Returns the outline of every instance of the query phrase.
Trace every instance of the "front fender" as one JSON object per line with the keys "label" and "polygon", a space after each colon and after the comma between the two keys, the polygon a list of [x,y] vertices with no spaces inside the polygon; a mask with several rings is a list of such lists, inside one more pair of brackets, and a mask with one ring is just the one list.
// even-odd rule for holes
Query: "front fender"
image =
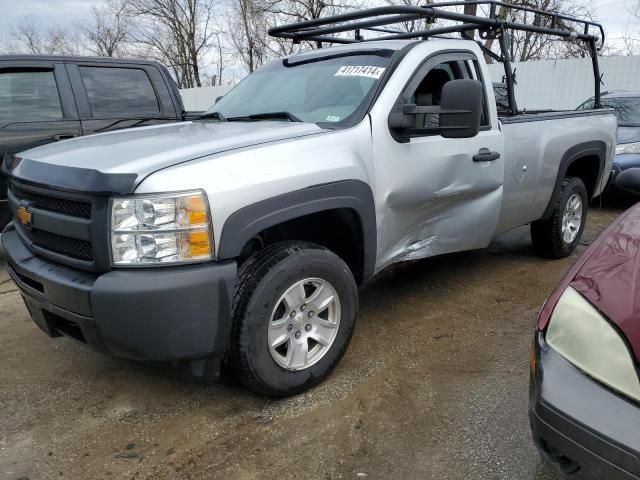
{"label": "front fender", "polygon": [[359,220],[362,233],[364,262],[363,277],[367,278],[373,274],[376,259],[377,237],[374,196],[368,184],[359,180],[345,180],[310,187],[266,199],[242,208],[228,217],[223,226],[218,251],[218,260],[232,259],[239,256],[243,248],[255,235],[268,228],[302,216],[334,209],[351,209]]}

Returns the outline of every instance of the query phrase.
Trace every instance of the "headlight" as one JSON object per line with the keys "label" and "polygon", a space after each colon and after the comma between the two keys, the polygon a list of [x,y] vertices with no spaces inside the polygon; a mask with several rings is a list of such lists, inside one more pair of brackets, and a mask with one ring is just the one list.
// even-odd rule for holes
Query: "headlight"
{"label": "headlight", "polygon": [[622,154],[636,154],[640,153],[640,142],[635,142],[637,143],[633,143],[621,144],[617,145],[616,148],[615,154],[617,155]]}
{"label": "headlight", "polygon": [[213,254],[208,201],[204,193],[198,191],[167,195],[144,195],[118,198],[114,198],[111,203],[111,246],[113,265],[145,265],[194,262],[211,259]]}
{"label": "headlight", "polygon": [[640,384],[632,356],[625,342],[614,327],[585,299],[573,288],[567,287],[558,302],[552,314],[546,335],[546,340],[548,344],[570,362],[590,376],[623,394],[640,402]]}

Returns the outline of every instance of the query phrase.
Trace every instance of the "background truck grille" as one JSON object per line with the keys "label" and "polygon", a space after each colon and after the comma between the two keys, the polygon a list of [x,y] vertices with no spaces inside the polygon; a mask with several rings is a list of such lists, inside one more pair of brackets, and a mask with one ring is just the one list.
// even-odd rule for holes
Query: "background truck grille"
{"label": "background truck grille", "polygon": [[43,230],[33,229],[30,231],[34,244],[42,248],[48,250],[74,258],[85,261],[93,261],[93,248],[90,242],[71,238],[45,231]]}
{"label": "background truck grille", "polygon": [[91,204],[87,202],[51,197],[28,191],[12,186],[12,191],[14,195],[22,201],[27,201],[35,208],[87,219],[91,219]]}

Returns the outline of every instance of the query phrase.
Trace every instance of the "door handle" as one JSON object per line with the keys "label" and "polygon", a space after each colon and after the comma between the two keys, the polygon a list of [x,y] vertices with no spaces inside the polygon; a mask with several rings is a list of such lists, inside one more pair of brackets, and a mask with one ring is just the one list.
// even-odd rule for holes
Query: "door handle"
{"label": "door handle", "polygon": [[481,148],[477,154],[472,157],[473,161],[478,162],[493,161],[501,157],[499,152],[491,151],[487,148]]}
{"label": "door handle", "polygon": [[53,140],[55,141],[59,141],[74,138],[78,136],[78,134],[56,134],[58,135],[54,135]]}

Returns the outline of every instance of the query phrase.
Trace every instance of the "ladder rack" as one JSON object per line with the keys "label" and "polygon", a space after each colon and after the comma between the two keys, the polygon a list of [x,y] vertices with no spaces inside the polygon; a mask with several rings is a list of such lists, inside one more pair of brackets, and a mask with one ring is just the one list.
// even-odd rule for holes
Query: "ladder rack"
{"label": "ladder rack", "polygon": [[[362,10],[274,27],[269,30],[270,36],[289,39],[296,43],[304,41],[315,42],[322,47],[322,43],[337,44],[347,44],[402,39],[426,40],[430,38],[459,32],[462,38],[470,39],[468,32],[478,31],[481,39],[498,39],[501,54],[497,55],[477,42],[486,54],[504,64],[510,114],[518,113],[514,91],[515,82],[509,52],[509,31],[523,31],[539,33],[564,39],[584,42],[590,52],[594,74],[595,108],[600,108],[600,77],[598,61],[598,52],[603,45],[605,36],[602,24],[552,12],[490,0],[473,0],[431,3],[423,6],[386,6]],[[448,26],[405,32],[390,28],[394,25],[423,19],[427,25],[434,23],[438,18],[456,23]],[[506,20],[507,12],[521,12],[533,14],[533,23],[520,23]],[[484,6],[486,11],[473,15],[447,10],[452,7],[464,7],[469,5]],[[365,38],[362,31],[376,32],[377,37]],[[353,32],[353,36],[335,36],[346,32]]]}

